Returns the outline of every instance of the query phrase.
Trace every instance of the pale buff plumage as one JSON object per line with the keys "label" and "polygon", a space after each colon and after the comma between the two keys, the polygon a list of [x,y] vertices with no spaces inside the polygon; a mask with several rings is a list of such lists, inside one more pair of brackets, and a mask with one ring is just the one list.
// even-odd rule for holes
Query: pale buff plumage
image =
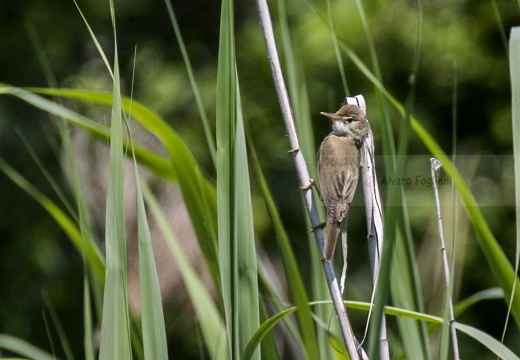
{"label": "pale buff plumage", "polygon": [[318,152],[318,174],[321,198],[325,204],[327,211],[326,233],[324,247],[324,258],[328,261],[332,260],[338,235],[341,230],[344,250],[344,256],[346,256],[346,249],[347,231],[346,224],[349,207],[354,195],[358,180],[360,149],[364,138],[370,130],[369,125],[364,114],[358,106],[352,105],[344,105],[335,113],[320,113],[334,121],[332,125],[333,131],[323,141]]}

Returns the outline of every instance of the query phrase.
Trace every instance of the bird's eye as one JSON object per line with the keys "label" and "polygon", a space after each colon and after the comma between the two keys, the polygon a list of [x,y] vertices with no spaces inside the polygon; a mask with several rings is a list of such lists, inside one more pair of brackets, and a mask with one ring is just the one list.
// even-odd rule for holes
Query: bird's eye
{"label": "bird's eye", "polygon": [[344,118],[346,122],[350,123],[355,119],[351,116],[346,117]]}

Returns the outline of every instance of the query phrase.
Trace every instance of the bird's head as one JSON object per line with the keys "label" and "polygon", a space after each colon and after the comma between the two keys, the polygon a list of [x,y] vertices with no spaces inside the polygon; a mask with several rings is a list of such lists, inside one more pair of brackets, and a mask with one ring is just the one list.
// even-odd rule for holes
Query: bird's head
{"label": "bird's head", "polygon": [[363,138],[368,134],[369,126],[365,115],[358,105],[346,104],[341,107],[336,113],[331,113],[321,112],[321,115],[325,116],[333,120],[332,126],[334,135],[339,136],[348,136],[354,138],[355,140],[359,140]]}

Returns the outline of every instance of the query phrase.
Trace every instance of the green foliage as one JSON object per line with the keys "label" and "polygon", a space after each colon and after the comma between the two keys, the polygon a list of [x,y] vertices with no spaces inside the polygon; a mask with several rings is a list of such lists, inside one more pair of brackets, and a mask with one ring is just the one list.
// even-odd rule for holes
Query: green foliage
{"label": "green foliage", "polygon": [[[137,101],[121,95],[127,92],[125,60],[119,61],[123,46],[115,42],[115,12],[110,1],[114,42],[113,67],[102,49],[107,42],[93,35],[99,24],[80,13],[100,60],[84,59],[85,63],[99,61],[106,75],[83,73],[62,82],[73,89],[49,87],[23,88],[0,83],[0,95],[10,95],[37,109],[60,118],[60,129],[74,206],[59,204],[4,154],[0,160],[0,169],[11,182],[35,199],[66,236],[83,261],[82,304],[85,344],[71,344],[89,359],[94,358],[93,327],[101,324],[100,358],[130,358],[132,349],[136,358],[167,358],[168,335],[174,332],[165,320],[170,309],[162,307],[147,210],[166,240],[184,282],[193,311],[202,335],[203,349],[211,359],[265,358],[277,352],[279,342],[311,359],[341,356],[330,344],[341,347],[329,311],[317,249],[309,238],[293,173],[269,76],[258,29],[247,25],[258,16],[253,12],[235,21],[236,12],[245,11],[230,0],[221,2],[218,54],[193,40],[186,19],[176,16],[170,2],[165,3],[184,63],[163,67],[165,59],[154,59],[159,66],[144,77],[158,79],[153,88],[170,89],[180,96],[167,99],[170,109],[159,115],[161,99],[153,99],[154,90],[136,82]],[[434,3],[418,9],[405,2],[338,2],[298,4],[278,1],[272,10],[279,33],[279,44],[303,153],[313,175],[315,140],[324,137],[326,123],[311,124],[318,108],[336,106],[349,91],[365,94],[378,150],[386,155],[385,171],[398,179],[409,165],[406,156],[426,151],[440,160],[457,191],[477,239],[464,264],[463,285],[453,289],[465,299],[455,304],[458,331],[473,340],[462,343],[465,358],[474,354],[471,346],[478,343],[503,359],[517,359],[515,344],[507,336],[517,335],[520,322],[520,289],[517,278],[520,240],[509,241],[506,230],[516,225],[505,216],[490,213],[478,204],[471,184],[445,150],[448,143],[436,119],[446,106],[444,97],[456,64],[460,103],[468,101],[474,83],[479,83],[479,111],[487,114],[488,128],[475,119],[475,111],[464,103],[457,109],[464,127],[460,140],[469,143],[483,135],[468,130],[467,116],[489,132],[497,153],[508,152],[511,139],[504,128],[509,118],[509,100],[485,92],[486,86],[503,95],[508,80],[501,69],[508,59],[489,48],[488,37],[504,38],[505,30],[514,17],[509,5],[492,3],[492,12],[484,6],[456,2],[441,10]],[[385,250],[368,343],[363,344],[377,359],[378,321],[384,315],[397,317],[389,322],[393,358],[433,358],[438,350],[435,339],[445,319],[430,315],[432,307],[421,286],[436,286],[435,278],[425,273],[415,254],[434,214],[407,206],[407,188],[394,188],[386,191]],[[79,128],[110,146],[110,157],[105,232],[106,261],[99,248],[75,168],[68,126]],[[146,183],[141,183],[137,162],[154,176],[180,188],[209,276],[206,282],[189,261]],[[129,309],[126,282],[126,245],[123,194],[124,158],[134,156],[141,298],[140,322]],[[346,298],[368,297],[363,240],[350,247]],[[499,303],[510,311],[515,326],[504,326],[504,345],[498,341],[492,327],[478,310],[481,305]],[[45,359],[57,356],[13,336],[1,334],[0,348],[31,358]],[[518,108],[518,45],[514,41],[510,50],[511,78],[513,93],[513,142],[517,142]],[[125,136],[123,122],[135,123],[159,140],[167,154]],[[361,210],[355,206],[349,225],[350,239],[364,239]],[[262,270],[256,246],[266,251],[277,270],[277,278]],[[111,109],[110,128],[95,120],[98,109]],[[365,318],[353,312],[355,334],[362,334]],[[166,74],[182,74],[186,68],[187,80],[168,84]],[[368,313],[368,303],[348,301],[347,307]],[[201,21],[189,20],[202,28],[215,21],[205,13]],[[95,90],[106,76],[113,92]],[[18,117],[9,122],[0,119],[0,129],[11,128]],[[287,297],[274,286],[279,280],[287,286]],[[35,139],[27,139],[36,150],[36,162],[42,161]],[[122,3],[121,22],[128,21],[128,9]],[[409,73],[418,77],[411,87],[407,84]],[[257,152],[246,146],[246,131]],[[158,48],[157,44],[147,43],[143,52]],[[275,342],[265,336],[271,332],[281,337]],[[252,167],[257,173],[251,182],[248,176]],[[477,274],[482,283],[472,281],[472,273]],[[55,180],[52,186],[57,190],[63,183]],[[206,112],[216,114],[214,123]],[[137,62],[136,71],[147,65]],[[514,242],[516,254],[508,252]],[[267,351],[259,352],[263,340]],[[184,15],[187,9],[176,4]]]}

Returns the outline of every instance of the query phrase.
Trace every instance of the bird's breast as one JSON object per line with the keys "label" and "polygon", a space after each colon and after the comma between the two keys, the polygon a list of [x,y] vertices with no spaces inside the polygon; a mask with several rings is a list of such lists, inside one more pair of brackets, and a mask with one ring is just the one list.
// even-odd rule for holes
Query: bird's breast
{"label": "bird's breast", "polygon": [[356,166],[359,162],[359,151],[354,140],[352,138],[330,135],[325,138],[320,147],[318,153],[319,165],[324,167],[331,166]]}

